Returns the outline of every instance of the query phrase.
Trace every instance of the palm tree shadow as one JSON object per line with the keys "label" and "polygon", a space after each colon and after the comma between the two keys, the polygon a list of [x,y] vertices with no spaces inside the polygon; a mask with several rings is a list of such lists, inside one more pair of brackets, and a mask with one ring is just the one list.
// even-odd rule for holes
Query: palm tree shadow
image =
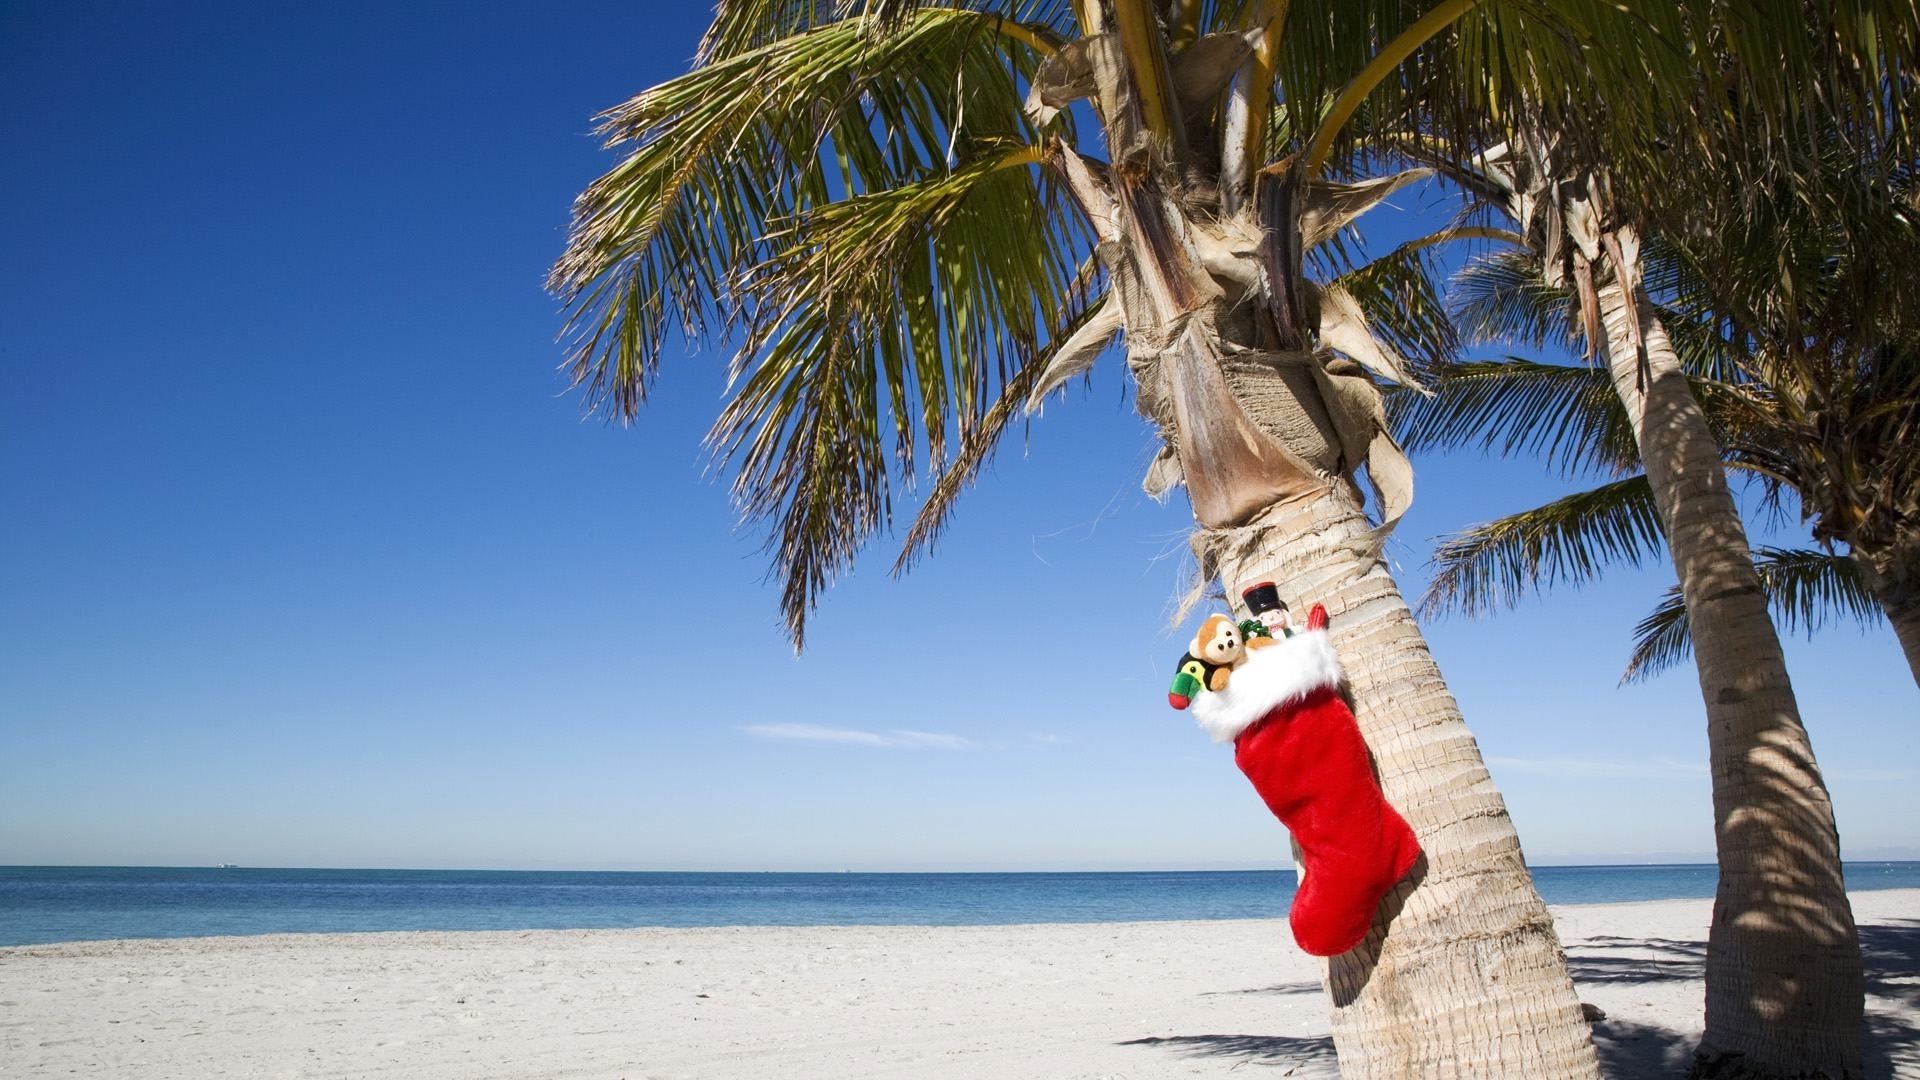
{"label": "palm tree shadow", "polygon": [[1638,939],[1596,935],[1568,945],[1567,954],[1570,971],[1577,985],[1634,985],[1679,981],[1693,981],[1703,978],[1706,947],[1704,942],[1650,938]]}
{"label": "palm tree shadow", "polygon": [[1867,1076],[1920,1076],[1920,1024],[1911,1019],[1920,1009],[1920,919],[1903,919],[1859,927],[1868,995],[1868,1008],[1863,1036],[1863,1062]]}
{"label": "palm tree shadow", "polygon": [[[1118,1045],[1165,1048],[1183,1057],[1232,1058],[1250,1064],[1289,1067],[1289,1071],[1313,1067],[1326,1069],[1328,1077],[1337,1075],[1337,1060],[1331,1036],[1298,1037],[1242,1034],[1208,1034],[1143,1038],[1125,1041]],[[1690,1036],[1656,1026],[1617,1021],[1602,1021],[1594,1024],[1594,1041],[1605,1080],[1640,1080],[1647,1077],[1684,1075],[1693,1049]]]}
{"label": "palm tree shadow", "polygon": [[[1862,1037],[1863,1062],[1866,1076],[1920,1076],[1920,1024],[1910,1018],[1920,1007],[1920,920],[1897,920],[1859,927],[1868,998]],[[1577,985],[1641,985],[1703,978],[1706,942],[1597,936],[1568,944],[1568,961]],[[1619,1020],[1602,1020],[1593,1024],[1594,1043],[1601,1059],[1603,1075],[1613,1080],[1662,1075],[1683,1076],[1691,1062],[1694,1036],[1662,1027]]]}
{"label": "palm tree shadow", "polygon": [[[1705,942],[1598,935],[1566,942],[1567,964],[1577,987],[1647,985],[1700,980],[1704,970]],[[1656,1025],[1610,1018],[1593,1021],[1591,1031],[1602,1074],[1608,1080],[1637,1080],[1642,1077],[1685,1076],[1697,1035]]]}
{"label": "palm tree shadow", "polygon": [[[1865,1076],[1920,1076],[1920,1025],[1907,1017],[1920,1009],[1920,918],[1860,927],[1869,998],[1863,1043]],[[1701,979],[1706,942],[1597,936],[1569,943],[1568,958],[1577,984],[1626,986]],[[1315,1075],[1337,1076],[1337,1061],[1331,1036],[1206,1034],[1139,1038],[1118,1045],[1165,1048],[1182,1057],[1232,1058],[1244,1063],[1312,1070]],[[1605,1080],[1685,1075],[1691,1063],[1697,1033],[1617,1019],[1602,1019],[1592,1024],[1594,1043]],[[1215,993],[1289,995],[1317,990],[1316,984],[1297,983]]]}
{"label": "palm tree shadow", "polygon": [[1617,1020],[1600,1020],[1592,1025],[1593,1040],[1601,1068],[1601,1075],[1608,1080],[1638,1080],[1648,1077],[1684,1077],[1691,1062],[1694,1040],[1693,1036],[1656,1025]]}
{"label": "palm tree shadow", "polygon": [[1289,1073],[1308,1066],[1323,1066],[1330,1071],[1338,1068],[1331,1036],[1300,1037],[1240,1034],[1207,1034],[1182,1036],[1150,1037],[1124,1041],[1118,1045],[1166,1048],[1183,1057],[1239,1058],[1241,1062],[1272,1066],[1290,1066]]}
{"label": "palm tree shadow", "polygon": [[1920,1009],[1920,919],[1900,919],[1862,926],[1859,929],[1869,994]]}
{"label": "palm tree shadow", "polygon": [[1368,984],[1377,965],[1391,926],[1402,910],[1408,898],[1423,882],[1429,870],[1428,856],[1422,851],[1411,868],[1380,901],[1373,923],[1367,935],[1358,946],[1329,960],[1329,987],[1335,1003],[1343,1008],[1353,1003]]}
{"label": "palm tree shadow", "polygon": [[1206,991],[1200,995],[1204,997],[1221,996],[1271,995],[1281,996],[1319,994],[1323,989],[1320,983],[1316,981],[1278,984],[1269,986],[1232,990]]}

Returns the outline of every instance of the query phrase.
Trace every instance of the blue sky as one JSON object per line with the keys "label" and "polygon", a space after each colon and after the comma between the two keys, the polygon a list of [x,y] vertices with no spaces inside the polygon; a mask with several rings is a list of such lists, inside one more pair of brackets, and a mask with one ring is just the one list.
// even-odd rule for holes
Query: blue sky
{"label": "blue sky", "polygon": [[[756,535],[743,534],[699,442],[721,399],[724,351],[671,356],[647,414],[630,430],[587,418],[558,371],[557,306],[540,289],[576,192],[610,162],[587,134],[593,113],[684,69],[704,23],[701,5],[405,5],[39,4],[0,8],[0,364],[0,863],[813,869],[1241,867],[1285,865],[1286,838],[1220,749],[1163,701],[1181,637],[1166,621],[1187,574],[1185,503],[1154,504],[1137,487],[1152,450],[1113,365],[1045,413],[967,497],[935,557],[896,581],[886,541],[825,599],[797,660],[781,634]],[[1659,565],[1490,620],[1432,622],[1428,637],[1537,863],[1708,857],[1712,846],[1703,714],[1691,669],[1617,688],[1630,628],[1672,577]],[[1788,641],[1791,669],[1852,857],[1920,855],[1915,755],[1920,699],[1888,630]],[[1405,591],[1417,596],[1433,536],[1561,491],[1535,464],[1463,456],[1420,460],[1416,502],[1390,550]]]}

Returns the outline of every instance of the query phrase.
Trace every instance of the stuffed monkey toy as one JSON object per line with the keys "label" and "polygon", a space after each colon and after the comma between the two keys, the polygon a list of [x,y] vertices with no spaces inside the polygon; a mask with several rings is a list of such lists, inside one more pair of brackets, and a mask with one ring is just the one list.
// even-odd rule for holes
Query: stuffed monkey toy
{"label": "stuffed monkey toy", "polygon": [[1235,623],[1228,615],[1212,615],[1205,620],[1178,664],[1174,681],[1169,691],[1169,703],[1176,709],[1186,709],[1199,689],[1217,692],[1225,689],[1232,671],[1243,663],[1248,651],[1274,644],[1272,637],[1258,624]]}

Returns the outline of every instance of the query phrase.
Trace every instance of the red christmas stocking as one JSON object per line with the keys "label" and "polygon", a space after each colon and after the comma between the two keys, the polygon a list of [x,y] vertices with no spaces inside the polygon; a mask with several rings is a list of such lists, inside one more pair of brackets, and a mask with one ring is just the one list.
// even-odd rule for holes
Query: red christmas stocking
{"label": "red christmas stocking", "polygon": [[[1367,749],[1350,710],[1336,691],[1343,675],[1324,630],[1315,628],[1250,652],[1222,692],[1200,694],[1192,705],[1197,718],[1218,739],[1235,741],[1235,761],[1299,845],[1304,873],[1288,919],[1301,949],[1316,956],[1333,956],[1350,950],[1364,938],[1382,896],[1411,869],[1421,852],[1412,829],[1386,801],[1372,773]],[[1309,625],[1325,622],[1317,610]]]}

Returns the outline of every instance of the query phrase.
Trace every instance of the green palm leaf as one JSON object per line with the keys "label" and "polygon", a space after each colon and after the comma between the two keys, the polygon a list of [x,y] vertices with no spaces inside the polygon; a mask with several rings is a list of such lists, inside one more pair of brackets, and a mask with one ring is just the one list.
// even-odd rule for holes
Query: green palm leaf
{"label": "green palm leaf", "polygon": [[1448,299],[1453,317],[1465,335],[1474,340],[1500,340],[1537,349],[1550,345],[1571,349],[1579,339],[1574,326],[1571,293],[1544,283],[1535,252],[1516,249],[1499,251],[1473,258],[1452,280]]}
{"label": "green palm leaf", "polygon": [[782,613],[797,644],[803,642],[806,613],[871,535],[891,523],[890,473],[909,481],[923,464],[944,473],[950,436],[969,444],[1005,425],[992,409],[1008,395],[1025,393],[1020,377],[1057,338],[1053,327],[1071,322],[1074,275],[1064,258],[1085,243],[1055,224],[1073,219],[1050,213],[1018,151],[985,157],[937,178],[841,199],[791,219],[766,239],[774,254],[741,276],[740,286],[764,302],[735,362],[735,389],[709,436],[718,459],[736,468],[732,491],[748,522],[767,523],[775,575],[783,582]]}
{"label": "green palm leaf", "polygon": [[921,10],[945,8],[975,11],[1014,24],[1007,29],[1018,35],[1032,34],[1053,48],[1073,30],[1072,4],[1066,0],[980,0],[939,2],[935,0],[721,0],[715,7],[715,19],[701,41],[697,62],[704,65],[733,57],[783,39],[844,21],[856,24],[866,33],[878,37],[900,30]]}
{"label": "green palm leaf", "polygon": [[[1754,563],[1775,620],[1789,631],[1801,631],[1810,636],[1829,622],[1845,617],[1867,628],[1879,623],[1885,615],[1869,592],[1853,558],[1821,550],[1755,548]],[[1641,682],[1685,660],[1691,653],[1690,628],[1684,601],[1677,586],[1670,588],[1658,606],[1634,628],[1635,646],[1621,682]]]}
{"label": "green palm leaf", "polygon": [[712,313],[764,336],[771,306],[727,275],[728,268],[758,264],[771,254],[768,237],[777,224],[851,194],[879,191],[943,175],[949,154],[1006,138],[1032,142],[1032,128],[1020,110],[1014,79],[1036,62],[1030,48],[993,30],[995,17],[965,10],[931,9],[918,12],[895,33],[875,38],[855,20],[839,22],[716,60],[646,92],[603,115],[599,129],[610,147],[632,147],[627,157],[587,189],[576,203],[569,243],[548,280],[569,311],[570,370],[593,404],[627,419],[643,402],[666,331],[675,325],[688,337],[703,337]]}
{"label": "green palm leaf", "polygon": [[1371,334],[1379,343],[1411,363],[1411,374],[1422,383],[1454,359],[1459,350],[1460,338],[1439,287],[1444,276],[1435,253],[1437,242],[1447,239],[1445,233],[1401,244],[1392,251],[1334,277],[1331,284],[1353,297],[1366,317]]}
{"label": "green palm leaf", "polygon": [[891,572],[896,576],[905,572],[918,558],[929,551],[950,518],[958,496],[975,482],[981,469],[990,461],[1009,425],[1025,411],[1024,407],[1056,352],[1107,303],[1117,302],[1103,297],[1077,311],[1050,334],[1048,347],[1031,358],[1005,381],[1001,395],[970,429],[964,432],[952,461],[939,473],[907,533]]}
{"label": "green palm leaf", "polygon": [[1440,365],[1432,396],[1393,392],[1388,399],[1388,413],[1394,432],[1408,450],[1470,446],[1510,456],[1516,453],[1537,454],[1565,475],[1596,473],[1617,476],[1639,468],[1638,451],[1629,424],[1605,373],[1598,369],[1509,358],[1503,361],[1478,361]]}
{"label": "green palm leaf", "polygon": [[1604,567],[1616,561],[1636,565],[1644,558],[1658,555],[1664,548],[1664,538],[1649,485],[1643,476],[1635,476],[1587,490],[1441,539],[1432,558],[1438,570],[1418,606],[1427,615],[1453,610],[1471,616],[1514,605],[1527,595],[1562,581],[1578,584],[1597,579]]}

